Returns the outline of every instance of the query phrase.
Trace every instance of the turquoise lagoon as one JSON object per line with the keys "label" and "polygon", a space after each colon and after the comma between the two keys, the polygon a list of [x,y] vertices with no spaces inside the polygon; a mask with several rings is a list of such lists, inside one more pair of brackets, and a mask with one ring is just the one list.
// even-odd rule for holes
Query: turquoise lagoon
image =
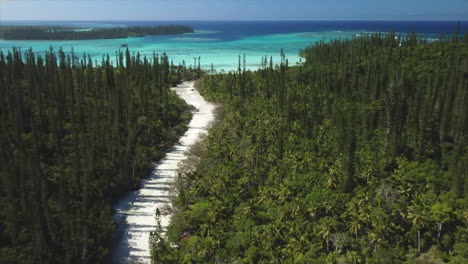
{"label": "turquoise lagoon", "polygon": [[327,40],[343,37],[351,37],[358,32],[322,32],[318,33],[270,34],[272,35],[250,36],[238,40],[224,41],[205,34],[194,35],[188,34],[173,36],[159,36],[135,38],[98,40],[64,41],[10,41],[0,40],[0,49],[4,50],[15,47],[25,50],[31,48],[36,52],[42,54],[51,47],[55,50],[61,48],[68,53],[73,49],[76,55],[80,56],[84,53],[88,54],[95,60],[101,62],[103,54],[109,53],[111,60],[115,60],[115,53],[119,50],[126,50],[120,46],[127,43],[130,51],[135,53],[139,52],[143,56],[151,57],[153,53],[161,54],[165,52],[176,65],[185,61],[187,65],[194,65],[194,59],[200,57],[201,67],[208,70],[212,63],[217,71],[223,70],[228,71],[238,68],[238,56],[246,56],[246,68],[253,69],[260,67],[263,56],[273,57],[274,62],[278,62],[281,48],[283,48],[290,63],[298,63],[300,58],[298,54],[301,49],[323,39]]}
{"label": "turquoise lagoon", "polygon": [[[120,46],[125,43],[133,54],[138,52],[143,56],[151,57],[153,53],[161,54],[165,52],[175,64],[181,64],[184,60],[187,66],[194,64],[194,59],[200,57],[202,68],[209,69],[213,65],[217,71],[223,70],[227,71],[237,69],[239,56],[246,56],[246,65],[248,69],[255,69],[260,67],[263,56],[272,57],[275,64],[280,60],[280,50],[283,49],[291,65],[300,62],[299,51],[304,48],[321,40],[326,41],[341,38],[350,38],[359,34],[368,34],[372,32],[387,32],[395,30],[404,34],[413,31],[421,33],[428,37],[434,38],[439,33],[443,32],[448,33],[455,28],[455,22],[405,22],[339,21],[194,21],[106,21],[84,22],[62,22],[58,21],[40,22],[4,22],[0,24],[51,24],[74,25],[87,27],[134,26],[174,24],[182,24],[192,26],[196,31],[190,34],[165,36],[152,36],[137,38],[67,41],[10,41],[0,40],[0,49],[4,51],[17,47],[23,50],[31,48],[38,54],[42,54],[51,47],[55,50],[62,48],[65,52],[69,52],[73,49],[76,55],[81,56],[85,53],[91,56],[95,60],[101,62],[103,54],[108,54],[114,62],[117,50],[126,50]],[[467,22],[463,22],[462,26],[466,27]]]}

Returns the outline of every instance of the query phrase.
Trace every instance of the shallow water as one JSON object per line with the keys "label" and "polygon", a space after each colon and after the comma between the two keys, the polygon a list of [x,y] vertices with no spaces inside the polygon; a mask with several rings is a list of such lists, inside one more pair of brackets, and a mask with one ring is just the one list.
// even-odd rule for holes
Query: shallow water
{"label": "shallow water", "polygon": [[73,49],[76,55],[80,56],[84,53],[88,54],[100,64],[102,58],[102,54],[109,53],[111,60],[115,61],[115,52],[127,49],[120,46],[127,43],[130,52],[139,52],[143,56],[152,57],[153,53],[161,54],[165,52],[176,65],[185,62],[188,67],[194,64],[194,59],[200,57],[202,68],[209,69],[212,64],[218,71],[223,70],[227,71],[238,68],[238,57],[245,54],[247,62],[246,67],[252,69],[260,67],[262,56],[272,56],[275,62],[279,62],[282,47],[291,64],[299,61],[298,53],[301,49],[322,39],[326,41],[342,37],[351,37],[359,32],[324,32],[313,34],[302,33],[282,34],[275,34],[256,36],[247,36],[243,38],[234,40],[223,40],[215,37],[215,33],[208,32],[194,35],[189,34],[173,36],[151,36],[139,38],[92,40],[70,41],[10,41],[0,40],[0,49],[19,47],[24,50],[32,47],[34,51],[46,51],[51,46],[56,50],[61,47],[66,53]]}
{"label": "shallow water", "polygon": [[[104,21],[72,22],[10,22],[0,21],[0,24],[61,24],[90,27],[133,26],[181,24],[192,26],[197,32],[189,34],[166,36],[151,36],[140,38],[70,41],[10,41],[0,40],[0,49],[7,50],[13,47],[19,47],[23,49],[33,48],[33,50],[42,54],[52,46],[55,50],[62,47],[65,52],[70,52],[73,47],[75,54],[80,56],[84,53],[91,55],[94,60],[101,61],[103,54],[108,53],[113,61],[115,57],[115,52],[122,49],[121,45],[126,43],[132,52],[139,52],[144,56],[152,56],[153,52],[160,54],[166,52],[175,65],[185,61],[187,66],[194,64],[194,58],[200,57],[202,69],[210,69],[212,62],[216,70],[232,70],[238,68],[238,56],[246,55],[246,68],[253,69],[260,67],[262,56],[273,57],[275,64],[280,61],[280,51],[283,47],[290,64],[298,63],[299,59],[298,52],[302,49],[321,40],[327,41],[340,38],[349,38],[363,33],[376,32],[388,32],[393,30],[404,33],[415,31],[429,38],[436,38],[438,34],[442,32],[449,33],[455,29],[455,22],[438,21],[414,22],[395,21],[391,22],[379,21],[132,21]],[[467,27],[468,23],[462,22],[462,29]]]}
{"label": "shallow water", "polygon": [[[130,193],[119,201],[115,206],[116,212],[114,219],[119,223],[119,229],[116,243],[109,255],[109,263],[150,263],[149,240],[150,232],[155,230],[155,215],[156,209],[170,204],[170,190],[174,181],[179,163],[186,158],[184,152],[194,144],[201,134],[207,133],[207,127],[214,118],[213,113],[214,105],[205,101],[204,99],[193,86],[193,82],[186,82],[172,89],[183,99],[189,104],[195,106],[198,111],[195,111],[188,130],[171,151],[167,153],[165,158],[158,163],[155,169],[150,176],[142,181],[139,190]],[[160,220],[163,230],[166,230],[170,220],[170,215],[162,215]]]}

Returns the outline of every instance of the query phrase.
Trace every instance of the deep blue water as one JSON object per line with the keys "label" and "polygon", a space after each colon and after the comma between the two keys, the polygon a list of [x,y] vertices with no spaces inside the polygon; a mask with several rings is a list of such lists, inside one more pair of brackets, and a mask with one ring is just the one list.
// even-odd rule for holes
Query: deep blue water
{"label": "deep blue water", "polygon": [[[139,26],[171,25],[176,24],[188,25],[194,28],[201,28],[209,30],[215,30],[224,32],[225,37],[232,38],[234,34],[239,36],[246,35],[273,34],[282,34],[302,32],[333,31],[360,31],[383,32],[389,32],[393,30],[404,33],[416,32],[419,33],[433,33],[437,34],[444,33],[452,33],[456,27],[457,21],[0,21],[0,25],[24,24],[33,25],[73,25],[89,27]],[[468,33],[468,21],[460,21],[462,32]]]}

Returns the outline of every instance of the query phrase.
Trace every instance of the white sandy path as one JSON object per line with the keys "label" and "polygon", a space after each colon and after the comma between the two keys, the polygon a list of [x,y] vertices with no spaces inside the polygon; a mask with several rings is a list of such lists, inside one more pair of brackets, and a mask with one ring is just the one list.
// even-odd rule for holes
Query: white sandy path
{"label": "white sandy path", "polygon": [[[150,263],[149,242],[149,233],[155,229],[155,214],[156,208],[161,208],[166,204],[170,203],[169,189],[175,178],[179,162],[185,159],[184,153],[189,147],[195,143],[198,138],[200,133],[207,133],[207,126],[214,118],[213,112],[214,105],[206,101],[193,86],[194,82],[186,82],[176,87],[172,88],[183,100],[197,108],[189,125],[189,129],[182,137],[173,150],[166,154],[165,158],[161,160],[150,176],[142,181],[140,189],[129,194],[115,205],[116,213],[115,218],[119,224],[119,237],[109,256],[109,262],[114,263]],[[161,223],[164,230],[168,225],[170,220],[170,216],[161,216]]]}

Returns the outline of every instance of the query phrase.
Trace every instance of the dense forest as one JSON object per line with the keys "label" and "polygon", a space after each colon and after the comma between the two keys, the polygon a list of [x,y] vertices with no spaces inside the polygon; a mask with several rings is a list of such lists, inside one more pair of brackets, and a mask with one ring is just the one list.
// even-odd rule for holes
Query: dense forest
{"label": "dense forest", "polygon": [[88,28],[65,26],[0,26],[0,39],[11,40],[76,40],[99,39],[109,39],[135,37],[139,37],[155,35],[171,35],[189,33],[194,32],[193,28],[187,26],[177,25],[171,25],[169,26],[143,27],[125,27],[103,28]]}
{"label": "dense forest", "polygon": [[439,41],[429,43],[413,34],[402,36],[392,33],[367,36],[318,43],[301,51],[304,62],[291,67],[283,54],[280,63],[275,67],[270,57],[262,59],[262,68],[254,72],[245,70],[240,56],[238,72],[205,75],[199,85],[203,95],[223,104],[218,114],[220,118],[205,139],[192,148],[176,183],[178,195],[174,200],[175,213],[165,236],[159,231],[151,234],[151,250],[154,263],[464,263],[468,262],[468,148],[466,134],[468,130],[468,36],[441,37]]}
{"label": "dense forest", "polygon": [[100,63],[94,62],[88,57],[79,58],[72,53],[48,51],[43,57],[36,55],[31,49],[25,52],[16,49],[0,53],[0,263],[100,263],[107,252],[116,226],[112,220],[113,210],[112,204],[127,191],[138,187],[140,179],[148,174],[153,165],[186,129],[191,116],[190,107],[169,88],[184,78],[196,78],[200,71],[172,65],[165,54],[149,58],[127,52],[117,52],[115,67],[110,62],[109,55],[103,57]]}

